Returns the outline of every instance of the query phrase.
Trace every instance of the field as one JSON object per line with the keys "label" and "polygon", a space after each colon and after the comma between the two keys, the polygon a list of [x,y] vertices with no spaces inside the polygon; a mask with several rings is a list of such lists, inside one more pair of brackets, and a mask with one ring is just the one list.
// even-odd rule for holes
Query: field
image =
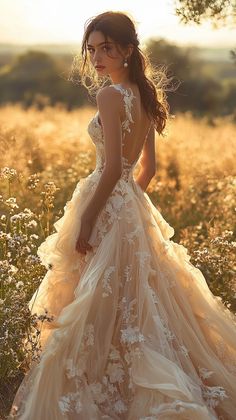
{"label": "field", "polygon": [[[39,110],[33,107],[26,110],[19,105],[1,107],[0,118],[0,164],[1,168],[0,181],[0,252],[1,256],[0,269],[0,307],[1,351],[0,384],[2,391],[0,403],[2,419],[6,415],[17,386],[27,369],[28,351],[22,347],[22,339],[29,334],[36,321],[28,312],[26,303],[46,273],[36,254],[37,248],[44,238],[53,232],[53,224],[63,213],[63,208],[81,177],[87,176],[95,167],[95,148],[87,132],[87,123],[96,111],[92,108],[85,108],[68,112],[60,105]],[[157,166],[156,174],[149,185],[147,192],[155,205],[175,231],[173,240],[186,246],[191,257],[191,262],[202,271],[212,292],[221,299],[232,312],[236,313],[235,251],[236,247],[236,170],[235,166],[236,154],[236,126],[232,118],[194,119],[190,113],[176,115],[169,123],[167,138],[156,136],[156,152]],[[37,331],[31,344],[31,356],[37,357]]]}

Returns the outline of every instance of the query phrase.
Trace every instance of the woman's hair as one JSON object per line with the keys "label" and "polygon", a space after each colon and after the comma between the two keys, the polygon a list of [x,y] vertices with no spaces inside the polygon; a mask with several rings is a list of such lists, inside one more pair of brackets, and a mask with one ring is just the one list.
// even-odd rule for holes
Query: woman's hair
{"label": "woman's hair", "polygon": [[166,98],[165,88],[168,84],[169,80],[165,71],[164,65],[158,67],[151,64],[148,55],[141,51],[139,47],[139,41],[133,21],[126,13],[110,11],[106,11],[86,21],[84,34],[81,49],[81,55],[75,56],[73,62],[69,80],[77,83],[79,75],[79,82],[89,90],[90,94],[102,87],[106,84],[108,78],[99,78],[95,70],[87,58],[87,49],[88,39],[92,31],[99,31],[105,36],[105,42],[108,42],[108,36],[114,41],[119,51],[119,46],[125,48],[132,44],[133,50],[128,60],[129,77],[130,81],[137,84],[139,88],[141,100],[146,113],[153,122],[156,131],[164,136],[164,130],[169,113],[169,105]]}

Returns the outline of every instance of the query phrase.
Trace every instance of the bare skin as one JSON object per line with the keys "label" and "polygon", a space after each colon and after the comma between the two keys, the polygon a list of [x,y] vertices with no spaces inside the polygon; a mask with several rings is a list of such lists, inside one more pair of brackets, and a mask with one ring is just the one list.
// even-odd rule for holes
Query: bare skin
{"label": "bare skin", "polygon": [[129,140],[126,142],[128,146],[122,150],[122,134],[120,122],[124,119],[125,115],[123,100],[119,92],[106,86],[99,91],[96,98],[98,107],[99,115],[104,134],[105,156],[105,166],[95,191],[81,219],[81,230],[76,245],[77,251],[84,254],[92,248],[88,242],[94,225],[99,213],[104,206],[115,185],[121,176],[122,170],[122,156],[126,157],[131,164],[142,149],[142,154],[140,162],[141,168],[136,181],[144,191],[155,173],[155,137],[154,128],[147,116],[142,106],[138,86],[130,82],[128,76],[128,68],[124,67],[124,58],[128,60],[133,50],[133,46],[129,45],[126,49],[116,46],[112,39],[108,37],[109,43],[105,45],[105,37],[100,31],[93,31],[90,35],[88,41],[88,50],[90,57],[91,64],[96,68],[97,64],[105,67],[97,69],[100,77],[109,75],[113,84],[120,84],[127,89],[131,88],[135,98],[133,105],[132,112],[133,120],[137,122],[132,128]]}

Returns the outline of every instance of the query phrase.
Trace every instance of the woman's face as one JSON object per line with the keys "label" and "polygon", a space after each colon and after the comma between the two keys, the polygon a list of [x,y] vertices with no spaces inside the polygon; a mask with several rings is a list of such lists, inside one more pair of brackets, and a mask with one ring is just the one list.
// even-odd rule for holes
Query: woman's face
{"label": "woman's face", "polygon": [[[99,31],[94,31],[89,34],[87,45],[87,48],[91,63],[93,65],[100,76],[111,75],[119,72],[124,69],[123,63],[126,56],[122,48],[120,53],[115,43],[109,36],[106,43],[103,33]],[[102,67],[96,67],[100,65]]]}

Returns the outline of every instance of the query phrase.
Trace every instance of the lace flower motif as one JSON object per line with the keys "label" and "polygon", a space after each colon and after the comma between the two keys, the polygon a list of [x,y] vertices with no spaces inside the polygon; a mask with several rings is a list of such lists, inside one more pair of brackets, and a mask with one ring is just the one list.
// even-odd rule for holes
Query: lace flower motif
{"label": "lace flower motif", "polygon": [[102,297],[106,297],[112,294],[112,289],[109,283],[111,280],[111,275],[114,271],[115,273],[115,266],[109,266],[105,271],[102,281],[102,285],[105,291],[102,293]]}
{"label": "lace flower motif", "polygon": [[66,370],[66,374],[69,379],[73,378],[80,375],[80,369],[74,365],[72,357],[68,359],[67,358],[65,364]]}
{"label": "lace flower motif", "polygon": [[102,384],[98,382],[94,382],[89,385],[89,387],[93,395],[94,400],[98,403],[102,403],[106,401],[107,397],[107,394],[102,392]]}
{"label": "lace flower motif", "polygon": [[184,345],[180,345],[180,350],[182,354],[184,354],[185,357],[189,357],[188,356],[189,351],[188,350]]}
{"label": "lace flower motif", "polygon": [[118,305],[118,309],[121,311],[122,321],[127,325],[133,323],[137,317],[137,310],[135,310],[137,303],[137,298],[131,299],[128,300],[125,296],[121,298]]}
{"label": "lace flower motif", "polygon": [[125,329],[121,329],[121,342],[124,343],[128,343],[132,344],[136,342],[144,342],[145,340],[145,339],[144,335],[140,333],[138,326],[134,327],[129,326]]}
{"label": "lace flower motif", "polygon": [[131,232],[129,232],[125,234],[123,239],[126,241],[128,241],[129,244],[133,244],[135,243],[134,238],[137,237],[138,239],[140,232],[144,229],[140,226],[137,226],[135,230]]}
{"label": "lace flower motif", "polygon": [[199,374],[199,375],[203,380],[209,378],[214,372],[209,370],[209,369],[202,367],[198,366]]}
{"label": "lace flower motif", "polygon": [[149,285],[147,286],[150,291],[153,301],[155,304],[158,304],[159,300],[159,298],[158,298],[156,293],[153,288]]}
{"label": "lace flower motif", "polygon": [[116,348],[112,346],[109,354],[109,359],[112,360],[120,360],[120,356],[119,352]]}
{"label": "lace flower motif", "polygon": [[125,412],[127,411],[127,407],[122,400],[119,400],[115,402],[114,406],[114,410],[118,413],[120,414]]}
{"label": "lace flower motif", "polygon": [[136,253],[135,251],[135,255],[137,255],[138,260],[140,264],[140,266],[142,269],[146,269],[147,267],[147,265],[151,257],[151,254],[149,252],[145,251],[137,251]]}
{"label": "lace flower motif", "polygon": [[79,414],[82,410],[82,406],[81,402],[79,398],[79,392],[74,392],[76,393],[69,393],[66,395],[61,397],[59,400],[58,404],[61,411],[63,415],[70,412],[75,412]]}
{"label": "lace flower motif", "polygon": [[124,274],[125,282],[130,282],[132,278],[131,275],[131,270],[132,272],[131,267],[132,269],[131,265],[127,265],[124,270]]}
{"label": "lace flower motif", "polygon": [[210,408],[212,408],[216,407],[219,403],[219,399],[223,400],[225,398],[229,398],[229,397],[226,393],[225,389],[223,387],[219,386],[209,386],[203,385],[202,388],[202,394],[207,404]]}
{"label": "lace flower motif", "polygon": [[111,383],[115,383],[116,382],[120,383],[123,382],[124,374],[125,376],[124,370],[121,364],[122,363],[112,363],[110,362],[107,367],[107,369],[106,371],[109,377]]}
{"label": "lace flower motif", "polygon": [[89,346],[93,346],[94,344],[94,327],[92,323],[86,325],[83,337],[83,344],[85,347]]}

